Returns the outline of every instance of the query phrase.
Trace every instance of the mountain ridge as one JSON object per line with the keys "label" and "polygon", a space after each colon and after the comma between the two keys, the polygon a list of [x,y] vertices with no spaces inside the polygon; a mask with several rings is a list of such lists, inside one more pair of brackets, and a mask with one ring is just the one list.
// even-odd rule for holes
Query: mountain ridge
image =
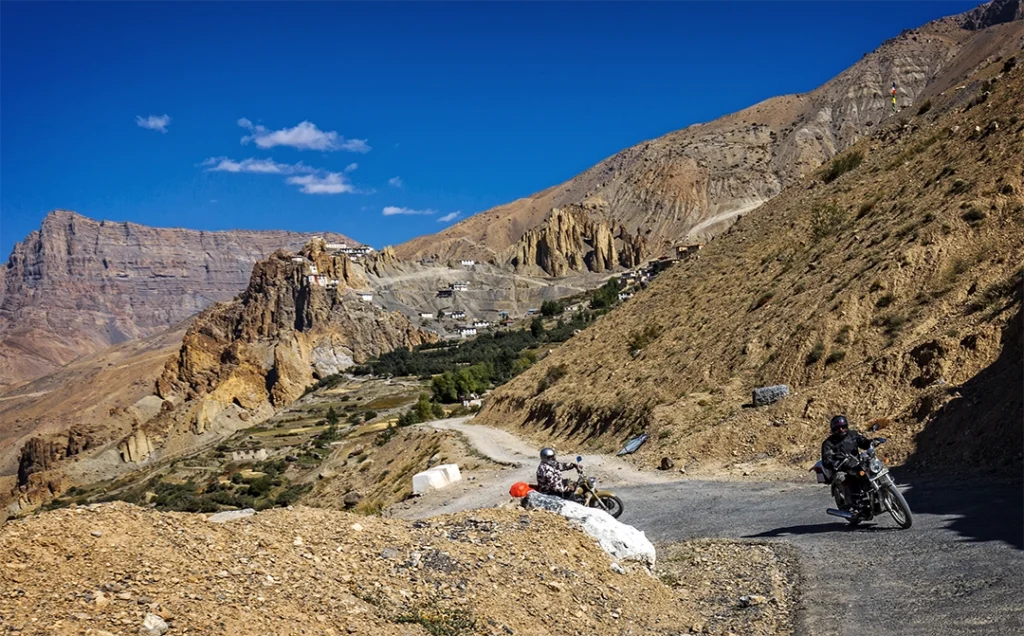
{"label": "mountain ridge", "polygon": [[[593,217],[633,233],[643,232],[652,257],[670,253],[673,244],[688,238],[701,241],[724,229],[737,217],[757,207],[864,136],[890,117],[889,83],[897,81],[899,108],[906,109],[943,78],[942,70],[986,30],[1021,18],[1021,0],[997,0],[959,15],[942,18],[894,37],[828,82],[807,93],[774,97],[709,122],[694,124],[622,150],[563,183],[479,213],[436,234],[415,238],[394,248],[401,259],[457,260],[464,257],[506,264],[527,233],[545,224],[554,210],[572,206],[588,207]],[[584,262],[587,254],[576,254],[575,261]]]}
{"label": "mountain ridge", "polygon": [[[75,359],[123,341],[152,335],[183,321],[213,303],[229,299],[246,286],[253,263],[281,247],[297,249],[315,234],[273,230],[200,231],[181,228],[154,228],[130,222],[97,221],[68,210],[55,210],[45,217],[40,228],[14,246],[0,283],[0,389],[8,389],[43,375]],[[340,234],[328,233],[331,239],[355,243]]]}

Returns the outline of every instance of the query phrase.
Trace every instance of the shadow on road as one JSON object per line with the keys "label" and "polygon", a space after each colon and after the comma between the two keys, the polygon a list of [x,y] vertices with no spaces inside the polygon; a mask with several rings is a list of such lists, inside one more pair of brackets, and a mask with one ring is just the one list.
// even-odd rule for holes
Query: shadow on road
{"label": "shadow on road", "polygon": [[1024,550],[1024,492],[1019,484],[997,484],[980,480],[960,481],[954,476],[950,476],[945,484],[932,479],[921,481],[910,478],[911,485],[904,494],[914,514],[930,514],[952,517],[945,524],[946,528],[956,533],[966,541],[975,542],[1002,541],[1020,550]]}
{"label": "shadow on road", "polygon": [[742,538],[774,538],[786,536],[831,533],[870,532],[896,531],[896,528],[892,528],[867,524],[854,527],[844,522],[827,522],[819,524],[805,524],[781,527],[755,534],[746,535]]}

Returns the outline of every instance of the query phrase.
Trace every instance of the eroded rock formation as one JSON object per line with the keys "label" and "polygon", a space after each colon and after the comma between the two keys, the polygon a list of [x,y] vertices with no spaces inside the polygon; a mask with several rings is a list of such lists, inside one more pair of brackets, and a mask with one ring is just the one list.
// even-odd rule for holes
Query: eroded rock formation
{"label": "eroded rock formation", "polygon": [[219,411],[231,406],[254,411],[265,406],[278,407],[296,399],[314,381],[386,351],[403,346],[410,347],[437,339],[435,335],[413,326],[406,317],[361,301],[353,290],[365,288],[366,281],[361,267],[344,255],[334,256],[325,252],[323,242],[313,240],[297,255],[281,250],[255,266],[248,288],[235,300],[212,307],[196,318],[185,336],[178,357],[169,361],[156,387],[160,397],[189,400],[193,405],[195,433],[204,431]]}

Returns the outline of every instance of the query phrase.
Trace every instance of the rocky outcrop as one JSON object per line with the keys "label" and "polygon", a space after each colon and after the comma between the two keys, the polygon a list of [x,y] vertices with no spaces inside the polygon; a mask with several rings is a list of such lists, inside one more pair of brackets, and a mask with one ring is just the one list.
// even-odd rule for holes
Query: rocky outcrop
{"label": "rocky outcrop", "polygon": [[118,450],[121,460],[126,463],[141,463],[150,457],[155,449],[153,441],[147,433],[141,429],[136,429],[118,445]]}
{"label": "rocky outcrop", "polygon": [[507,251],[501,262],[511,266],[518,272],[534,274],[541,273],[556,277],[582,272],[604,273],[622,267],[633,267],[648,255],[645,240],[638,234],[631,234],[620,224],[617,235],[613,233],[611,224],[599,216],[600,212],[588,206],[577,205],[564,208],[555,208],[541,225],[529,231]]}
{"label": "rocky outcrop", "polygon": [[359,299],[352,289],[364,289],[367,283],[361,267],[345,256],[328,255],[322,242],[313,240],[298,255],[280,250],[254,267],[249,287],[232,302],[220,304],[198,315],[184,337],[178,356],[169,362],[157,384],[157,392],[162,398],[188,401],[186,408],[195,408],[193,428],[197,434],[206,430],[222,411],[235,408],[252,411],[285,405],[300,396],[312,382],[396,347],[410,347],[436,340],[435,335],[416,328],[401,314],[389,312]]}
{"label": "rocky outcrop", "polygon": [[964,29],[979,30],[1000,24],[1007,23],[1024,19],[1024,2],[1020,0],[995,0],[983,4],[955,18]]}
{"label": "rocky outcrop", "polygon": [[[776,97],[714,121],[695,125],[625,149],[566,182],[530,196],[477,214],[435,235],[420,237],[395,248],[400,258],[411,260],[423,258],[497,260],[511,248],[520,259],[546,272],[574,269],[555,254],[545,255],[545,248],[560,251],[550,229],[531,234],[549,221],[551,210],[599,202],[601,218],[644,237],[653,256],[671,253],[673,244],[688,238],[706,238],[724,231],[737,217],[779,194],[783,188],[815,173],[821,165],[889,121],[906,119],[916,111],[915,102],[932,99],[934,116],[940,107],[936,96],[957,86],[961,79],[989,57],[1020,55],[1021,0],[997,0],[964,14],[904,31],[828,82],[809,93]],[[898,114],[892,115],[888,91],[892,82],[896,81]]]}
{"label": "rocky outcrop", "polygon": [[[280,231],[233,231],[215,232],[154,228],[135,224],[93,220],[73,212],[60,210],[49,213],[41,227],[12,249],[0,288],[0,389],[17,385],[48,373],[73,360],[119,342],[153,335],[195,314],[216,301],[227,300],[246,287],[253,264],[279,248],[296,249],[310,239],[311,235]],[[331,240],[349,241],[340,235],[330,234]]]}
{"label": "rocky outcrop", "polygon": [[22,487],[28,485],[30,476],[50,470],[60,461],[66,458],[74,456],[94,446],[94,441],[92,436],[76,428],[72,428],[63,436],[49,437],[41,436],[33,437],[26,442],[21,449],[18,464],[17,485]]}

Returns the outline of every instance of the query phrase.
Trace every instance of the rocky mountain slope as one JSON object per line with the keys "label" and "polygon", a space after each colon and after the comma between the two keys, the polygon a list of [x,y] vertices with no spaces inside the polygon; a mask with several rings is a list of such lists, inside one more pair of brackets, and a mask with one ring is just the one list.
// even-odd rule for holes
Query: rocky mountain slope
{"label": "rocky mountain slope", "polygon": [[[426,258],[488,260],[560,277],[568,269],[600,271],[609,264],[626,266],[635,260],[670,253],[672,245],[682,240],[707,238],[807,175],[841,151],[869,135],[891,117],[889,87],[896,81],[900,110],[951,87],[967,69],[1003,49],[1020,48],[1020,22],[1022,0],[996,0],[964,14],[942,19],[901,33],[822,86],[809,93],[777,97],[705,124],[698,124],[624,150],[566,182],[526,198],[482,212],[435,235],[421,237],[397,247],[398,257],[407,260]],[[564,226],[568,207],[577,226],[605,226],[620,253],[630,255],[620,264],[609,258],[606,234],[581,240]]]}
{"label": "rocky mountain slope", "polygon": [[[627,564],[614,572],[609,556],[591,538],[554,513],[518,509],[486,510],[412,522],[357,516],[343,512],[303,508],[271,510],[228,523],[213,523],[196,514],[158,513],[119,502],[98,507],[58,510],[7,524],[0,531],[0,614],[11,633],[103,636],[193,633],[207,635],[268,634],[295,636],[302,634],[385,636],[548,634],[630,634],[666,635],[696,632],[713,623],[714,633],[779,634],[791,633],[793,601],[789,565],[768,545],[695,542],[669,552],[664,572],[670,588],[639,566]],[[742,608],[737,599],[744,593],[769,601]]]}
{"label": "rocky mountain slope", "polygon": [[234,300],[212,306],[195,317],[186,331],[127,343],[96,358],[81,361],[4,397],[0,411],[7,419],[0,442],[0,484],[7,486],[0,499],[13,512],[36,506],[69,487],[113,477],[155,460],[188,454],[215,443],[239,429],[256,424],[301,395],[314,381],[396,347],[410,347],[437,339],[435,335],[413,326],[405,316],[362,301],[354,290],[366,288],[363,268],[345,256],[326,253],[324,239],[314,239],[297,254],[280,250],[254,266],[249,286]]}
{"label": "rocky mountain slope", "polygon": [[[516,427],[575,450],[580,445],[612,452],[629,436],[646,430],[652,437],[634,457],[648,466],[667,455],[687,468],[743,465],[751,474],[774,463],[809,465],[816,459],[828,416],[845,411],[860,428],[871,418],[885,418],[888,458],[938,468],[996,468],[1021,473],[1021,303],[1024,254],[1024,102],[1024,58],[1017,47],[1015,57],[986,57],[965,81],[917,106],[905,120],[881,126],[819,171],[792,186],[708,244],[696,257],[677,263],[641,292],[491,396],[480,418],[486,423]],[[770,407],[748,408],[754,387],[786,383],[796,394]]]}
{"label": "rocky mountain slope", "polygon": [[[253,264],[279,248],[299,249],[312,235],[281,231],[236,231],[212,232],[147,227],[135,224],[93,220],[73,212],[58,210],[47,215],[40,228],[14,247],[0,282],[0,391],[46,374],[71,361],[123,341],[153,335],[189,317],[213,303],[229,299],[246,287]],[[349,240],[332,233],[332,239]]]}

